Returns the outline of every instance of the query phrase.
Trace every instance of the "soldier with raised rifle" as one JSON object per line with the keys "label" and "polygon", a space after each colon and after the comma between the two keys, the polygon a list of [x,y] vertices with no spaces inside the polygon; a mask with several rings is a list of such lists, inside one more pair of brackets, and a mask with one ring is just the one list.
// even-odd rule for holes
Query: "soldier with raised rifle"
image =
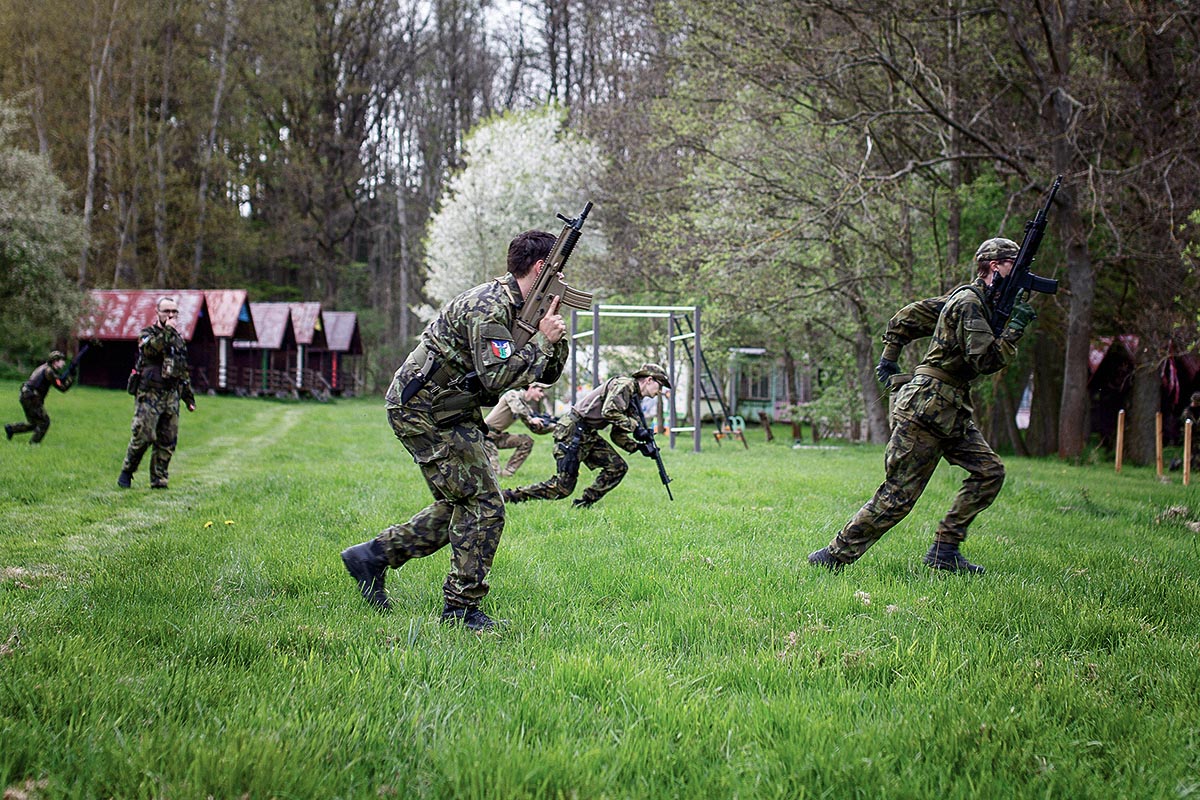
{"label": "soldier with raised rifle", "polygon": [[592,296],[569,289],[559,274],[578,237],[590,203],[578,219],[567,221],[558,239],[545,231],[524,231],[510,242],[507,258],[507,274],[462,293],[448,303],[422,333],[419,344],[397,370],[386,396],[387,414],[394,433],[419,466],[435,501],[407,521],[386,527],[377,537],[342,551],[343,562],[368,602],[382,611],[391,607],[385,588],[386,572],[451,545],[451,569],[443,585],[444,603],[440,621],[482,632],[497,624],[479,606],[489,590],[487,579],[504,528],[505,516],[497,475],[489,457],[481,405],[492,405],[504,391],[536,382],[551,384],[559,378],[570,351],[565,322],[558,312],[560,303],[589,306]]}
{"label": "soldier with raised rifle", "polygon": [[[1004,466],[974,423],[970,384],[978,376],[996,373],[1014,360],[1017,343],[1037,314],[1025,299],[1017,300],[1000,335],[995,335],[991,319],[999,291],[1014,269],[1020,246],[1008,238],[993,238],[981,243],[975,255],[976,279],[944,296],[918,301],[902,308],[888,323],[884,350],[875,372],[896,391],[892,409],[894,428],[885,452],[886,480],[827,546],[808,555],[809,563],[837,571],[858,559],[884,534],[908,515],[942,459],[969,472],[951,507],[939,525],[923,562],[931,568],[954,572],[983,573],[984,568],[967,560],[959,551],[970,523],[997,498],[1005,477]],[[932,334],[932,340],[922,361],[908,381],[899,376],[900,349],[911,340]]]}

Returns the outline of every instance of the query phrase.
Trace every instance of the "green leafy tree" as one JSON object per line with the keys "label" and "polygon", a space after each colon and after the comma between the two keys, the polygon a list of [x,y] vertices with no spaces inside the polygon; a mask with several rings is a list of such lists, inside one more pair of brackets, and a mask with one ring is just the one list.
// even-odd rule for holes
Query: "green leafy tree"
{"label": "green leafy tree", "polygon": [[50,343],[68,334],[81,309],[81,296],[64,270],[72,267],[86,240],[81,219],[67,209],[67,190],[53,172],[46,158],[18,147],[15,143],[22,125],[15,106],[0,97],[0,309],[0,357],[9,360],[42,355]]}

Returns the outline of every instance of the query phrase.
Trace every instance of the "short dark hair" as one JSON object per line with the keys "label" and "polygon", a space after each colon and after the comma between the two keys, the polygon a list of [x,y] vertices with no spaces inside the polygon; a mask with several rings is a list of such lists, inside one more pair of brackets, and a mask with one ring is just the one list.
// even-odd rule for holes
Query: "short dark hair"
{"label": "short dark hair", "polygon": [[552,250],[556,237],[548,232],[533,230],[529,230],[519,234],[510,242],[507,258],[507,271],[516,277],[521,278],[528,274],[533,264],[546,258]]}

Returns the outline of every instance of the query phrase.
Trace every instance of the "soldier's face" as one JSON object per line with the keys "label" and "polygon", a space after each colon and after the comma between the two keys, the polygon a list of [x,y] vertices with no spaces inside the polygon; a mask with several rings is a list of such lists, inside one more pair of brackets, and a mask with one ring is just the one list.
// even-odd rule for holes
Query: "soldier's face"
{"label": "soldier's face", "polygon": [[1007,277],[1011,272],[1015,264],[1015,259],[1005,259],[993,262],[995,271],[998,272],[1001,277]]}
{"label": "soldier's face", "polygon": [[179,313],[176,304],[165,303],[158,308],[158,319],[160,325],[168,326],[174,328],[176,327]]}
{"label": "soldier's face", "polygon": [[539,402],[544,398],[545,394],[543,389],[540,387],[529,386],[526,392],[526,397],[529,402]]}
{"label": "soldier's face", "polygon": [[649,377],[642,379],[642,392],[643,396],[652,398],[658,396],[661,390],[661,385],[656,379]]}

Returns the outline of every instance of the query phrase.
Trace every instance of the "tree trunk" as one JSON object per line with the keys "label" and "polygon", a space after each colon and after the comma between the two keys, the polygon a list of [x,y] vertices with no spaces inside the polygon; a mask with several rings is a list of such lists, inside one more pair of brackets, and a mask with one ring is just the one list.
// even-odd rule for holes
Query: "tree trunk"
{"label": "tree trunk", "polygon": [[1156,414],[1160,412],[1162,404],[1160,366],[1161,344],[1155,336],[1143,335],[1140,339],[1132,381],[1130,404],[1126,419],[1125,458],[1132,464],[1145,465],[1153,463],[1156,456],[1155,435],[1156,431],[1155,422]]}
{"label": "tree trunk", "polygon": [[[87,163],[84,196],[83,223],[85,235],[90,239],[95,206],[95,197],[97,173],[97,157],[100,119],[100,105],[105,76],[111,56],[112,40],[121,0],[113,0],[112,9],[102,45],[98,54],[95,39],[100,22],[98,0],[93,0],[91,60],[88,69],[88,118],[86,140],[86,155]],[[89,262],[90,243],[86,243],[81,254],[76,284],[81,288],[86,287]]]}
{"label": "tree trunk", "polygon": [[193,247],[193,255],[191,273],[191,286],[199,287],[203,258],[207,209],[207,198],[212,157],[216,146],[216,141],[228,71],[228,60],[232,36],[237,24],[237,9],[235,0],[226,0],[224,8],[224,21],[222,38],[218,59],[218,78],[211,109],[208,132],[201,155],[200,174],[197,194],[196,235]]}
{"label": "tree trunk", "polygon": [[155,187],[153,228],[156,253],[156,265],[154,285],[158,288],[166,288],[170,258],[167,236],[167,201],[166,197],[167,143],[170,128],[167,123],[172,89],[171,84],[175,41],[177,8],[173,3],[169,9],[164,32],[164,50],[155,146]]}
{"label": "tree trunk", "polygon": [[1088,365],[1095,287],[1091,260],[1087,249],[1085,225],[1076,204],[1074,189],[1064,185],[1057,196],[1063,204],[1060,210],[1060,235],[1066,246],[1069,304],[1063,364],[1062,398],[1059,413],[1058,454],[1061,458],[1076,459],[1080,457],[1090,431],[1087,388],[1089,373]]}

